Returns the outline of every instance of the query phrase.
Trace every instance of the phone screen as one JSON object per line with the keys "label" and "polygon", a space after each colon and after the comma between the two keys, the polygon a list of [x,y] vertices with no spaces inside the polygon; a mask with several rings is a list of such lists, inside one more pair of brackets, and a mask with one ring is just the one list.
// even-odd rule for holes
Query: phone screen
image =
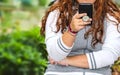
{"label": "phone screen", "polygon": [[79,13],[87,13],[87,14],[91,19],[92,17],[93,13],[92,15],[93,11],[93,5],[89,3],[80,3],[79,6]]}

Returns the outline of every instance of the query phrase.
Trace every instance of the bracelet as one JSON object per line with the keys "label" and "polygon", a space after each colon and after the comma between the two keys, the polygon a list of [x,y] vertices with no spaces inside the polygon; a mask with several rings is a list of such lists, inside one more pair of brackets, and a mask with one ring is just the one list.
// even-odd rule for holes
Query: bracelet
{"label": "bracelet", "polygon": [[68,27],[68,31],[72,34],[70,35],[75,35],[79,32],[73,31],[72,32],[71,26],[70,28],[70,24]]}

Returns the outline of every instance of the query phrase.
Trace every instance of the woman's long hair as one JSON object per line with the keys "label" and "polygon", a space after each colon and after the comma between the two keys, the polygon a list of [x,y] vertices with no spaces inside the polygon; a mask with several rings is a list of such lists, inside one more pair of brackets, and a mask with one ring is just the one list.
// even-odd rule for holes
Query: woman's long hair
{"label": "woman's long hair", "polygon": [[[112,16],[114,16],[117,21],[118,19],[118,23],[116,21],[116,24],[118,28],[118,24],[119,22],[120,24],[120,11],[116,5],[114,4],[112,0],[96,0],[94,4],[94,8],[93,21],[91,27],[85,34],[85,38],[89,37],[87,36],[91,34],[92,35],[92,39],[91,43],[92,47],[96,47],[94,46],[98,43],[102,43],[102,40],[104,32],[104,22],[103,24],[105,17],[108,18],[107,15],[107,13]],[[62,30],[60,31],[63,33],[65,28],[69,25],[72,19],[72,17],[75,13],[76,9],[74,9],[78,7],[78,2],[77,4],[76,0],[58,0],[60,1],[56,3],[51,6],[48,10],[45,15],[42,19],[42,26],[40,31],[42,35],[43,34],[45,33],[45,27],[47,18],[50,12],[55,10],[58,9],[59,9],[60,14],[59,15],[56,26],[57,27],[57,31],[56,31],[57,33],[60,29],[60,26]],[[62,21],[59,21],[60,20]]]}

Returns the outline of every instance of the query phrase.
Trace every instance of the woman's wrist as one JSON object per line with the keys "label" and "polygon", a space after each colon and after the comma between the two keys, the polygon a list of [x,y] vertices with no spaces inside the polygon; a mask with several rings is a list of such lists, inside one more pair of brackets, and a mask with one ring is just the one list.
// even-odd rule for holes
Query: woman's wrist
{"label": "woman's wrist", "polygon": [[68,31],[71,35],[76,36],[78,32],[77,31],[73,31],[70,26],[69,24],[68,29]]}
{"label": "woman's wrist", "polygon": [[69,66],[67,57],[65,58],[66,66]]}

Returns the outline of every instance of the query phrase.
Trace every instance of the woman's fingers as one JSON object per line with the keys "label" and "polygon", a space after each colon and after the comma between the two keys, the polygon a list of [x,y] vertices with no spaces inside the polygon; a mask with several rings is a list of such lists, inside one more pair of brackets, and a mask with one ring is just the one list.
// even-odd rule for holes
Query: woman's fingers
{"label": "woman's fingers", "polygon": [[59,65],[68,66],[67,58],[64,59],[58,62]]}
{"label": "woman's fingers", "polygon": [[81,26],[85,25],[85,26],[89,24],[91,24],[92,20],[91,18],[87,21],[83,21],[82,19],[78,19],[79,22],[77,22],[79,26]]}
{"label": "woman's fingers", "polygon": [[[84,28],[85,26],[91,24],[92,19],[91,18],[87,18],[84,16],[88,16],[87,15],[86,13],[82,13],[80,14],[77,12],[73,17],[71,22],[70,25],[71,30],[77,32]],[[84,21],[82,18],[84,17]]]}
{"label": "woman's fingers", "polygon": [[80,26],[85,26],[91,23],[92,22],[82,22],[82,23],[78,25]]}
{"label": "woman's fingers", "polygon": [[59,64],[60,65],[67,66],[68,64],[67,63],[67,59],[64,59],[60,61],[55,61],[51,58],[49,56],[48,60],[49,59],[50,64],[55,64],[53,65]]}
{"label": "woman's fingers", "polygon": [[53,64],[55,64],[55,61],[51,58],[50,57],[48,58],[50,63]]}
{"label": "woman's fingers", "polygon": [[78,11],[74,16],[74,18],[79,19],[82,17],[87,15],[87,13],[83,13],[79,14]]}

